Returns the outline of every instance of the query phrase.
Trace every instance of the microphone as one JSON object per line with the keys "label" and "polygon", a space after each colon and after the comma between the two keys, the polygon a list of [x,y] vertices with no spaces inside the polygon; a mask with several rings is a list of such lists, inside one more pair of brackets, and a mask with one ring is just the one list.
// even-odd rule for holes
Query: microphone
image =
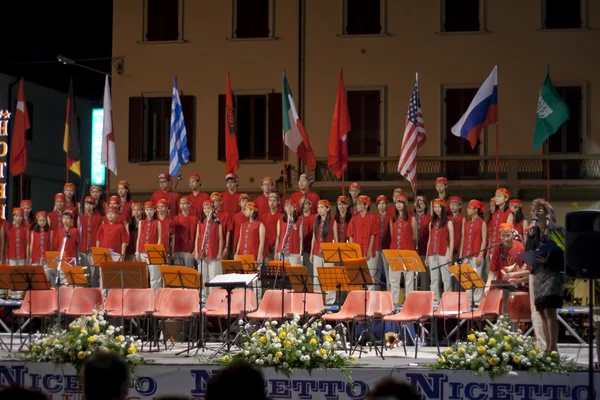
{"label": "microphone", "polygon": [[211,215],[211,219],[218,224],[221,224],[221,222],[218,217],[216,213],[213,211]]}
{"label": "microphone", "polygon": [[65,234],[66,238],[71,238],[71,236],[70,232],[66,231]]}
{"label": "microphone", "polygon": [[182,179],[182,175],[180,173],[177,177],[178,180],[181,180]]}

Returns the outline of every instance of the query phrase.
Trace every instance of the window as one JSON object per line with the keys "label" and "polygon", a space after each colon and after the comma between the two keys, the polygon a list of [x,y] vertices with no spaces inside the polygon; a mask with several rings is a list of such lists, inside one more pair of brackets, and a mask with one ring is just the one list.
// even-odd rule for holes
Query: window
{"label": "window", "polygon": [[543,0],[543,15],[544,13],[543,23],[544,29],[578,29],[582,27],[581,10],[581,0]]}
{"label": "window", "polygon": [[[283,159],[282,110],[282,100],[281,93],[268,93],[270,94],[233,95],[235,123],[239,156],[239,160],[265,160],[278,161]],[[219,95],[218,130],[218,161],[225,161],[226,148],[225,141],[225,135],[226,95]]]}
{"label": "window", "polygon": [[[129,97],[129,145],[128,154],[129,162],[135,163],[139,162],[160,161],[169,162],[169,148],[171,105],[172,97]],[[188,95],[180,95],[187,136],[187,146],[190,153],[190,161],[195,160],[195,97]]]}
{"label": "window", "polygon": [[345,35],[361,35],[378,34],[382,33],[382,0],[345,0]]}
{"label": "window", "polygon": [[443,32],[457,32],[480,31],[481,28],[480,15],[481,0],[443,0],[442,4],[443,20]]}
{"label": "window", "polygon": [[29,141],[33,140],[33,136],[34,118],[34,108],[32,103],[28,102],[26,104],[30,124],[30,128],[26,131],[26,140]]}
{"label": "window", "polygon": [[270,0],[234,0],[234,38],[267,38],[272,36],[270,12]]}
{"label": "window", "polygon": [[[451,128],[457,123],[468,108],[478,89],[476,88],[455,88],[445,90],[445,130],[444,147],[446,156],[460,156],[471,157],[480,155],[481,135],[475,148],[476,149],[472,149],[470,142],[463,138],[457,137],[451,132]],[[447,179],[479,178],[480,164],[478,160],[457,161],[453,160],[445,162],[445,171],[440,171],[446,174]]]}
{"label": "window", "polygon": [[[347,93],[347,100],[351,123],[351,130],[348,136],[348,150],[349,158],[358,157],[379,157],[381,146],[381,131],[382,125],[381,116],[382,90],[349,90]],[[361,162],[357,159],[356,162],[349,162],[348,169],[348,179],[353,180],[365,180],[369,181],[378,180],[379,172],[379,168],[370,163]]]}
{"label": "window", "polygon": [[145,41],[176,41],[182,39],[181,29],[182,25],[182,0],[145,0]]}
{"label": "window", "polygon": [[[582,94],[582,90],[581,86],[557,86],[556,89],[567,105],[569,109],[569,119],[560,127],[556,133],[549,138],[547,150],[551,154],[581,154],[583,138],[582,130],[583,113]],[[550,160],[550,175],[551,179],[582,179],[583,165],[582,160]]]}

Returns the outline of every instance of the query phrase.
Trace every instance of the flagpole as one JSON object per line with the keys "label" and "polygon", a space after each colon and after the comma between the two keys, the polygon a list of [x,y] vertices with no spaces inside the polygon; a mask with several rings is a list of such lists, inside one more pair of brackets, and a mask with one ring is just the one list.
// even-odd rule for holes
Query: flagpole
{"label": "flagpole", "polygon": [[499,146],[498,121],[496,124],[496,146],[495,157],[496,177],[496,189],[498,189],[499,185],[499,155],[498,150]]}
{"label": "flagpole", "polygon": [[110,199],[109,198],[110,178],[110,171],[108,167],[110,165],[109,160],[109,143],[108,136],[105,136],[106,144],[106,165],[105,169],[106,185],[106,200]]}
{"label": "flagpole", "polygon": [[283,151],[282,155],[283,161],[283,169],[282,173],[283,181],[283,198],[285,203],[286,195],[286,178],[287,174],[286,167],[286,152],[285,135],[283,138],[283,145],[282,143]]}
{"label": "flagpole", "polygon": [[546,199],[549,203],[550,199],[550,154],[549,139],[546,139],[547,162],[547,194]]}
{"label": "flagpole", "polygon": [[66,157],[66,165],[65,163],[66,169],[66,183],[69,183],[69,169],[68,162],[69,158],[68,156],[68,152],[67,150]]}

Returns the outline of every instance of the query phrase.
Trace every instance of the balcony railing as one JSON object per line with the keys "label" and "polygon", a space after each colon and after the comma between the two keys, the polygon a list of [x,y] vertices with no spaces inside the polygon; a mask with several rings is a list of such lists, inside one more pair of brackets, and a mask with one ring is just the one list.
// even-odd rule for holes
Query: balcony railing
{"label": "balcony railing", "polygon": [[[580,184],[585,180],[595,180],[600,182],[600,155],[562,154],[550,155],[549,163],[547,156],[500,156],[498,162],[498,177],[500,181],[508,181],[514,184],[521,181],[547,180],[549,166],[550,180],[575,180]],[[418,157],[418,178],[419,182],[434,181],[436,177],[443,176],[455,181],[496,181],[496,161],[495,156],[473,157],[442,156],[444,157]],[[403,179],[397,171],[398,157],[392,158],[355,158],[350,160],[344,177],[345,181],[373,182],[380,181],[397,181]],[[318,159],[315,174],[316,182],[335,182],[340,181],[327,169],[327,159]]]}

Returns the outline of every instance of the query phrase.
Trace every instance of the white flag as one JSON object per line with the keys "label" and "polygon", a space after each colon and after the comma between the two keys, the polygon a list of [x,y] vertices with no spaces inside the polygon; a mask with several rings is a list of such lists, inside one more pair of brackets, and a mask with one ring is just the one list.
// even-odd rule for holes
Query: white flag
{"label": "white flag", "polygon": [[104,94],[103,105],[103,131],[102,140],[101,163],[116,175],[117,174],[116,146],[112,120],[112,110],[109,80],[108,74],[106,77]]}

